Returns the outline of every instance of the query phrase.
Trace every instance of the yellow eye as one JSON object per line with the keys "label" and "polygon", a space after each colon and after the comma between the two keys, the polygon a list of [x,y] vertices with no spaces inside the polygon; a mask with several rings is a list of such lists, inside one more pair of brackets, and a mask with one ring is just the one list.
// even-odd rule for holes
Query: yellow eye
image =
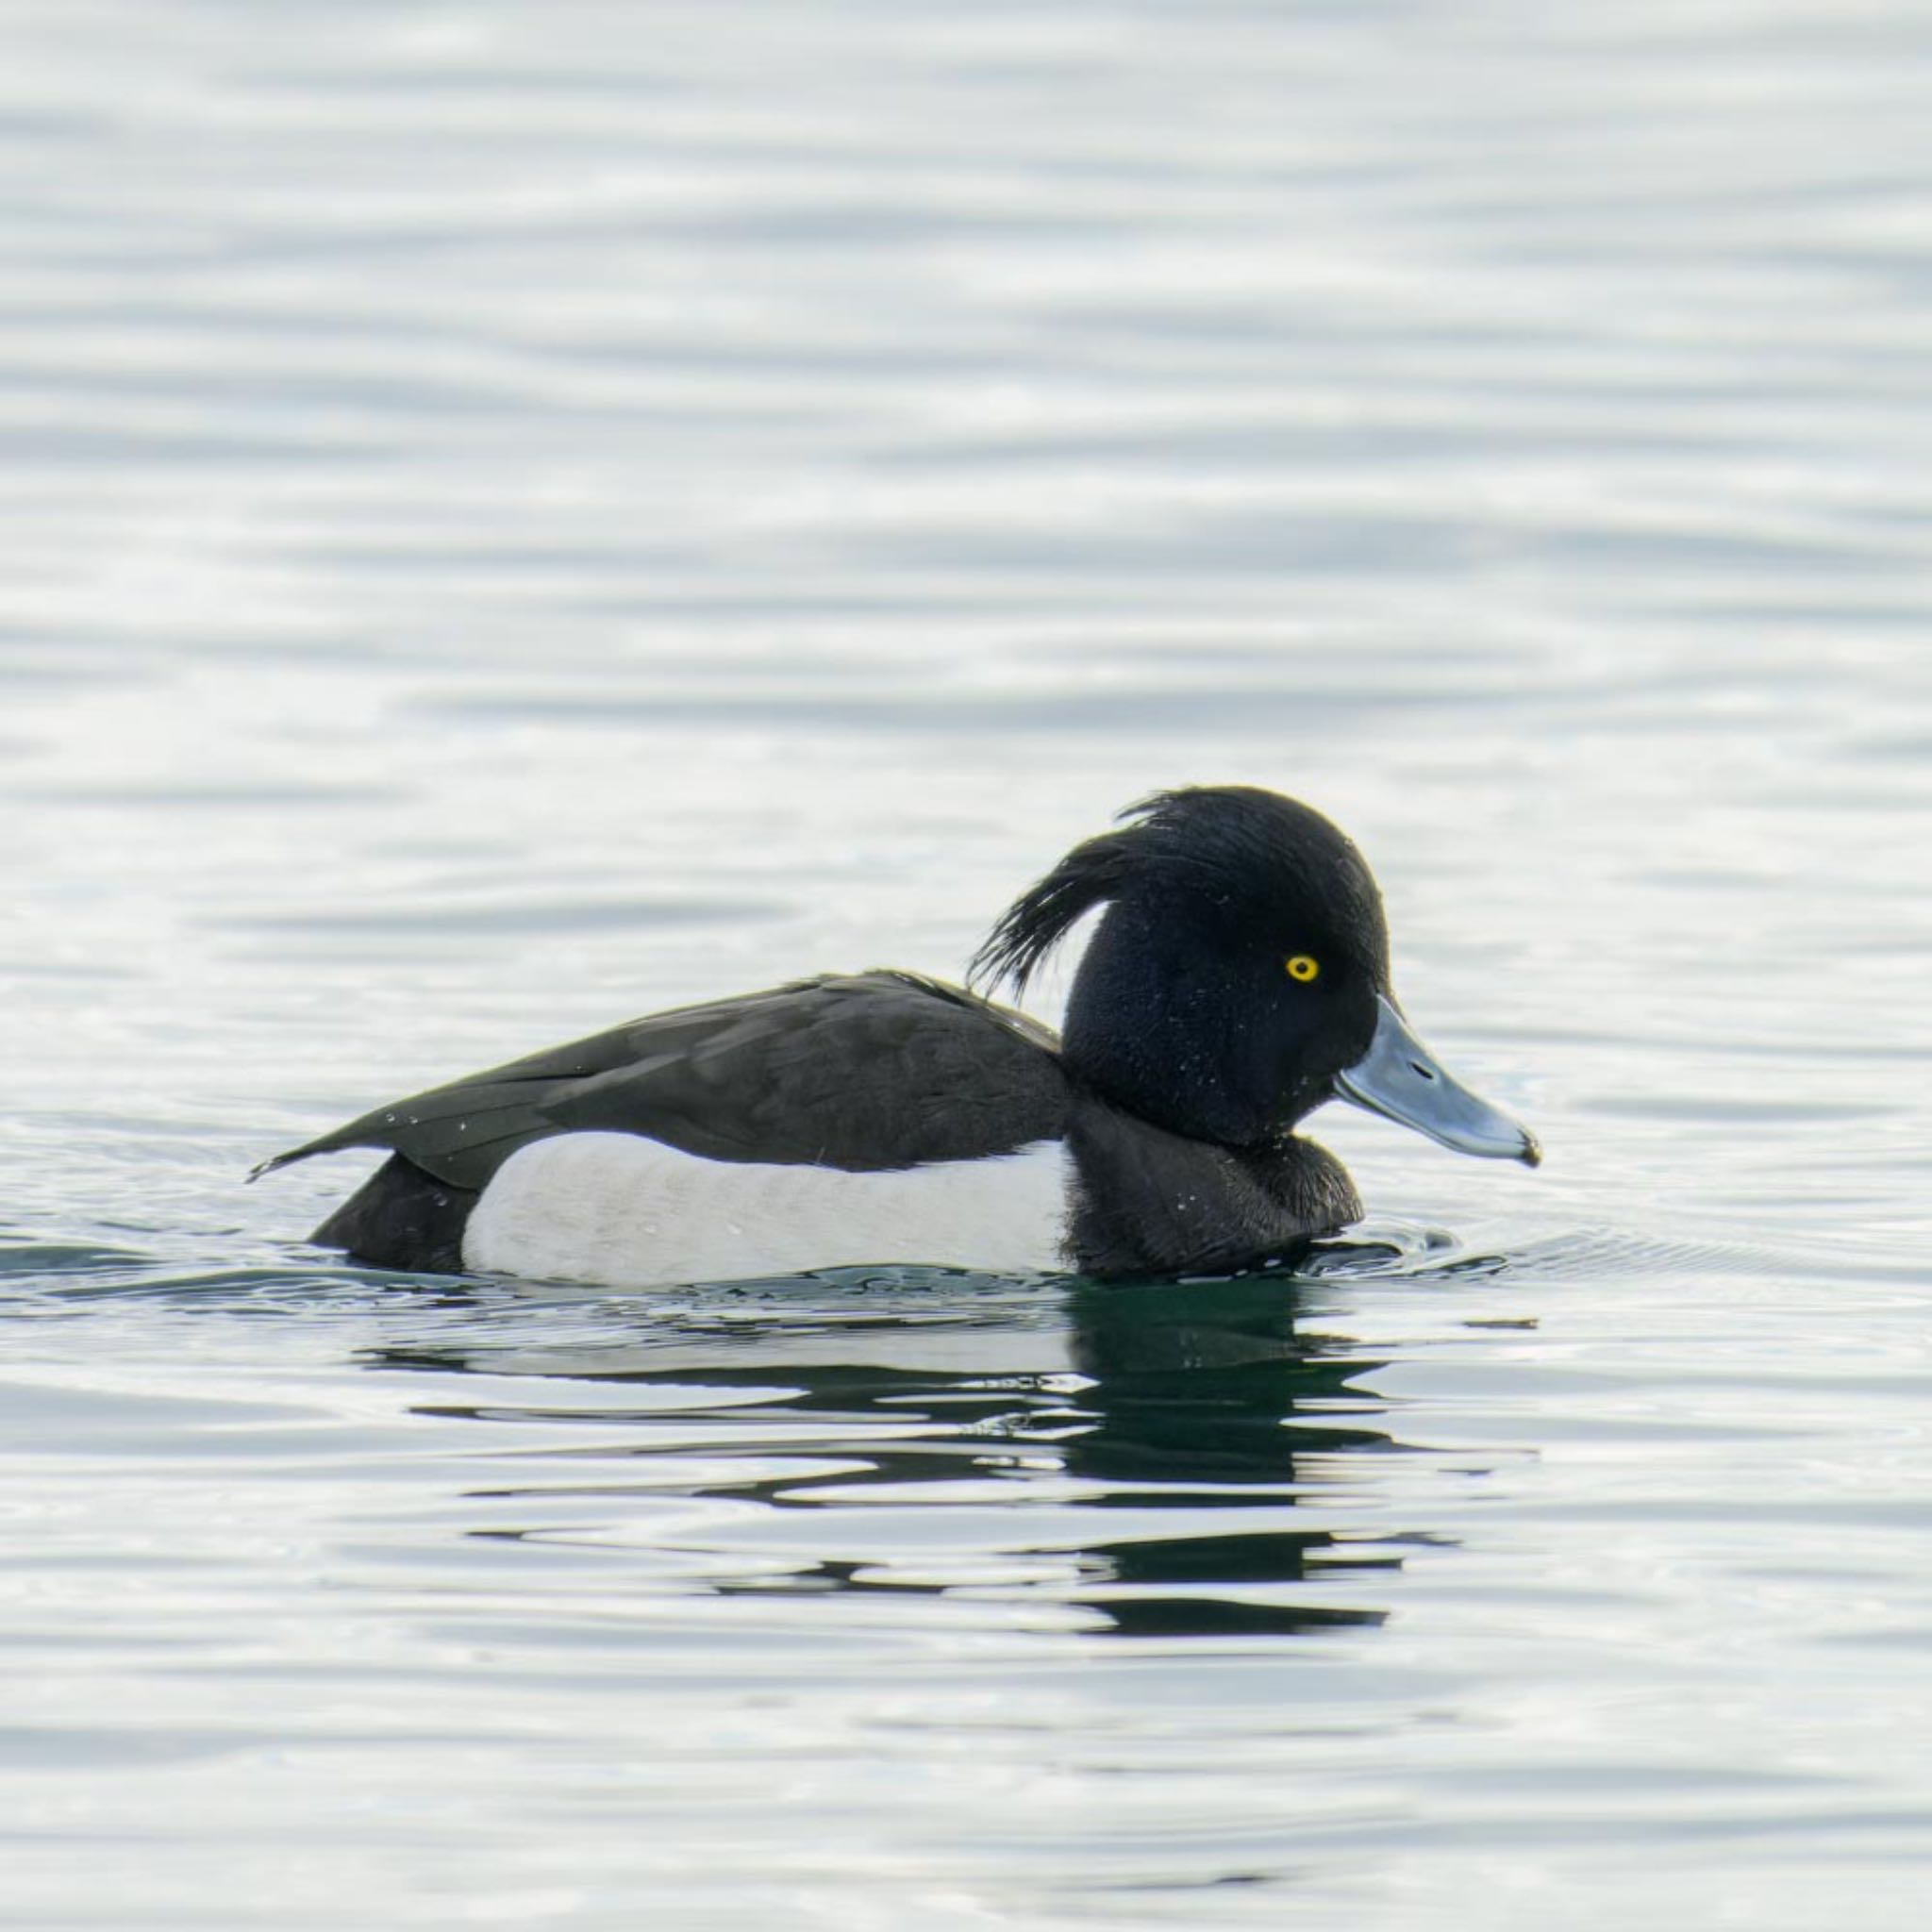
{"label": "yellow eye", "polygon": [[1299,954],[1286,959],[1286,970],[1291,978],[1304,984],[1314,981],[1319,975],[1321,969],[1319,961],[1311,956]]}

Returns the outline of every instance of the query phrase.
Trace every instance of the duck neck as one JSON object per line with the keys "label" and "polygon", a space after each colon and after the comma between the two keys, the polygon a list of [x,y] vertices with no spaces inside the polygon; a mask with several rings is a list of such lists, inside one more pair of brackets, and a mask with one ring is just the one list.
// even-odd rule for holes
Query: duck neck
{"label": "duck neck", "polygon": [[1240,1150],[1170,1134],[1097,1101],[1077,1104],[1065,1135],[1074,1164],[1067,1233],[1067,1256],[1080,1272],[1100,1277],[1151,1274],[1224,1273],[1269,1262],[1294,1264],[1311,1241],[1341,1231],[1362,1214],[1360,1200],[1341,1162],[1314,1142],[1289,1134],[1266,1147]]}
{"label": "duck neck", "polygon": [[1071,992],[1062,1031],[1063,1060],[1075,1078],[1109,1103],[1173,1134],[1239,1149],[1278,1141],[1293,1123],[1280,1118],[1278,1095],[1265,1054],[1241,1017],[1253,1008],[1236,969],[1204,954],[1182,954],[1154,913],[1131,903],[1117,903],[1108,909],[1085,952]]}

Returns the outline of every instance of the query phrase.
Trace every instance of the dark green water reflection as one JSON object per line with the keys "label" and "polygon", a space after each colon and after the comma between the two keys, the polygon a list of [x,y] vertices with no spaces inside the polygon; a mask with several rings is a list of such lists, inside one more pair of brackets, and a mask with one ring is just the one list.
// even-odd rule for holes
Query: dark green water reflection
{"label": "dark green water reflection", "polygon": [[[382,1346],[368,1357],[378,1369],[526,1377],[574,1385],[568,1415],[625,1430],[621,1446],[604,1437],[598,1457],[659,1465],[643,1475],[653,1498],[692,1456],[694,1432],[715,1431],[684,1494],[748,1505],[824,1528],[783,1573],[731,1568],[727,1540],[702,1586],[720,1594],[974,1589],[917,1576],[916,1554],[843,1547],[850,1522],[893,1507],[943,1511],[957,1493],[972,1514],[971,1550],[991,1568],[1044,1562],[1048,1574],[1027,1587],[1087,1611],[1095,1634],[1138,1637],[1288,1635],[1383,1620],[1383,1607],[1335,1600],[1352,1580],[1401,1565],[1389,1543],[1338,1535],[1328,1505],[1399,1448],[1367,1383],[1377,1363],[1310,1324],[1302,1283],[1275,1278],[1209,1283],[1036,1288],[1026,1321],[990,1327],[931,1320],[927,1295],[892,1319],[863,1318],[837,1327],[753,1323],[712,1335],[703,1362],[665,1337],[662,1317],[641,1305],[633,1333],[562,1351],[511,1339]],[[511,1407],[484,1396],[474,1407],[439,1400],[433,1414],[555,1425],[563,1405],[546,1400]],[[547,1515],[527,1533],[547,1536],[557,1484],[492,1491],[493,1501],[541,1500]],[[624,1476],[573,1493],[623,1509]]]}

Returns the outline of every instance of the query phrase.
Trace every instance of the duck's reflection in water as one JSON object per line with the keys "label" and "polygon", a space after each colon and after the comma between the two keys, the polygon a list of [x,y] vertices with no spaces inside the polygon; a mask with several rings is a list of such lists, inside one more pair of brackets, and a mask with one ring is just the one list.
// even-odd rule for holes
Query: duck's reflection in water
{"label": "duck's reflection in water", "polygon": [[[651,1502],[671,1493],[755,1503],[807,1525],[802,1536],[708,1534],[703,1587],[723,1595],[877,1591],[1046,1595],[1085,1610],[1084,1627],[1131,1638],[1285,1634],[1382,1621],[1383,1610],[1337,1600],[1401,1560],[1390,1542],[1352,1529],[1348,1497],[1369,1495],[1375,1458],[1395,1448],[1361,1379],[1375,1368],[1343,1341],[1306,1332],[1303,1282],[1281,1277],[1180,1284],[1042,1286],[1021,1302],[1008,1295],[971,1320],[934,1319],[929,1296],[847,1303],[835,1321],[717,1319],[702,1303],[638,1313],[628,1332],[547,1343],[525,1319],[505,1333],[500,1302],[478,1325],[443,1298],[451,1326],[370,1352],[375,1368],[518,1379],[514,1397],[422,1403],[420,1413],[625,1426],[635,1434],[614,1450],[602,1430],[591,1477],[580,1425],[555,1446],[572,1464],[556,1481],[491,1490],[490,1500],[535,1505],[529,1537],[556,1541],[555,1503],[570,1498],[576,1543],[600,1541],[583,1523],[587,1505],[611,1517],[614,1542],[636,1549]],[[882,1534],[881,1507],[924,1512],[897,1548]],[[580,1385],[556,1406],[529,1403],[530,1376]]]}
{"label": "duck's reflection in water", "polygon": [[[1310,1582],[1331,1585],[1351,1569],[1386,1569],[1398,1560],[1379,1546],[1343,1544],[1326,1528],[1248,1524],[1261,1507],[1277,1519],[1283,1507],[1345,1480],[1341,1457],[1390,1449],[1391,1438],[1369,1424],[1382,1411],[1355,1381],[1374,1367],[1338,1342],[1303,1333],[1301,1291],[1290,1279],[1260,1279],[1209,1283],[1083,1287],[1072,1295],[1074,1360],[1091,1385],[1079,1397],[1091,1426],[1063,1443],[1066,1469],[1105,1485],[1092,1503],[1099,1533],[1085,1550],[1111,1579],[1088,1597],[1125,1635],[1225,1635],[1380,1622],[1383,1612],[1317,1602]],[[1109,1539],[1101,1525],[1108,1511],[1123,1508],[1179,1512],[1174,1532]]]}

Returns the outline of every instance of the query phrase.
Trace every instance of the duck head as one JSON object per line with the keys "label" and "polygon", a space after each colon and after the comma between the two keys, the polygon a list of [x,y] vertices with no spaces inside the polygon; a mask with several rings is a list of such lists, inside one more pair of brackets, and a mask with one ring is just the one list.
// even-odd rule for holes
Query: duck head
{"label": "duck head", "polygon": [[975,979],[1024,986],[1052,948],[1088,910],[1107,908],[1075,973],[1061,1036],[1067,1069],[1108,1101],[1176,1134],[1241,1148],[1278,1140],[1317,1106],[1341,1096],[1469,1155],[1539,1162],[1534,1136],[1456,1081],[1408,1027],[1391,989],[1387,928],[1378,886],[1357,849],[1332,823],[1303,804],[1259,789],[1216,786],[1158,793],[1122,813],[1122,828],[1080,844],[1005,913],[973,962]]}

